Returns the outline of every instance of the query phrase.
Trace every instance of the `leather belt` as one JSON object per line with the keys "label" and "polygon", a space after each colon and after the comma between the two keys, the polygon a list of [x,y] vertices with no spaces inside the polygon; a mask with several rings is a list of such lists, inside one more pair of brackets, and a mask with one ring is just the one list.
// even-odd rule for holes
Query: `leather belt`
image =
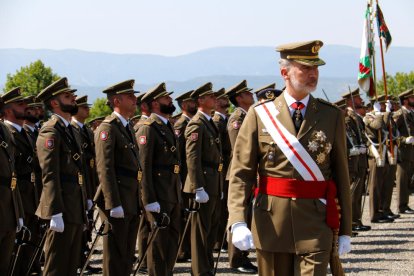
{"label": "leather belt", "polygon": [[153,167],[155,169],[162,170],[170,172],[174,172],[172,173],[177,174],[180,172],[180,166],[178,164],[172,165],[168,165],[154,164]]}

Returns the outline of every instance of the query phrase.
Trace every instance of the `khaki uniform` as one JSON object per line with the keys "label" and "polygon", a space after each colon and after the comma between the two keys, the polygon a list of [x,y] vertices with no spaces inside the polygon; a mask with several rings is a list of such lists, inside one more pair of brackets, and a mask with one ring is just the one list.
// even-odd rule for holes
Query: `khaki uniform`
{"label": "khaki uniform", "polygon": [[[327,265],[332,244],[332,231],[326,223],[326,207],[319,199],[289,198],[273,196],[259,193],[254,201],[252,225],[252,233],[255,245],[258,250],[259,275],[272,275],[269,267],[279,267],[282,271],[285,267],[289,274],[293,274],[293,264],[288,260],[276,257],[279,253],[286,257],[286,253],[301,255],[300,259],[317,254],[318,265],[313,265],[317,275],[326,274]],[[279,96],[273,102],[280,113],[277,115],[277,119],[291,134],[295,135],[299,141],[318,165],[324,178],[328,180],[332,179],[336,183],[338,201],[341,211],[339,235],[351,235],[351,207],[349,179],[348,175],[344,119],[339,109],[324,101],[310,96],[303,122],[298,133],[296,132],[289,109],[283,96]],[[251,108],[247,114],[239,133],[233,153],[229,187],[229,225],[246,221],[245,214],[252,191],[257,182],[257,175],[267,177],[295,179],[299,180],[303,179],[272,139],[255,110]],[[326,143],[331,143],[331,149],[325,153],[323,161],[316,157],[319,151],[314,152],[308,151],[308,145],[314,139],[315,135],[322,132],[326,135]],[[266,266],[265,261],[271,254],[274,258]],[[276,259],[281,262],[275,266]]]}
{"label": "khaki uniform", "polygon": [[[139,199],[140,190],[138,178],[138,174],[140,170],[138,149],[134,135],[132,135],[132,128],[128,125],[130,134],[115,113],[113,113],[106,117],[97,130],[95,137],[96,153],[96,163],[99,180],[102,192],[98,201],[98,205],[102,212],[104,219],[108,221],[111,226],[111,234],[104,237],[103,270],[103,275],[129,275],[132,270],[133,260],[138,229]],[[116,218],[110,217],[110,210],[118,206],[122,206],[125,216],[124,218]]]}
{"label": "khaki uniform", "polygon": [[[2,164],[0,170],[0,222],[0,271],[0,275],[7,275],[9,265],[12,255],[16,233],[16,229],[18,225],[18,219],[24,217],[23,207],[17,183],[12,182],[12,177],[15,171],[14,156],[13,137],[3,122],[0,122],[0,164]],[[16,183],[16,187],[12,186]]]}
{"label": "khaki uniform", "polygon": [[188,173],[183,192],[195,194],[197,188],[203,188],[210,198],[207,203],[200,204],[200,209],[192,216],[191,225],[191,242],[192,272],[194,276],[203,275],[210,272],[213,268],[213,247],[216,240],[219,218],[219,202],[222,191],[222,174],[221,170],[222,166],[221,144],[218,131],[212,121],[208,121],[206,117],[199,111],[190,121],[185,132]]}
{"label": "khaki uniform", "polygon": [[[138,138],[140,157],[140,161],[142,165],[142,199],[144,206],[151,203],[158,202],[161,208],[161,214],[166,213],[170,219],[170,224],[165,228],[159,230],[157,235],[150,245],[147,257],[148,271],[149,275],[172,275],[172,273],[178,249],[178,242],[180,237],[181,219],[181,209],[180,205],[181,197],[181,181],[179,175],[180,162],[179,147],[172,128],[163,123],[161,119],[153,113],[145,123],[139,129],[136,134]],[[155,213],[146,212],[146,215],[152,226],[160,215]],[[152,232],[156,229],[153,227]]]}
{"label": "khaki uniform", "polygon": [[[22,128],[20,132],[12,125],[6,122],[6,125],[13,136],[13,146],[15,150],[15,157],[14,155],[15,162],[17,181],[22,201],[24,212],[24,221],[25,225],[31,232],[30,241],[38,245],[39,226],[38,219],[35,213],[37,207],[39,203],[39,193],[36,185],[35,168],[35,154],[33,142],[24,129]],[[14,272],[17,275],[24,275],[27,270],[30,258],[34,252],[34,247],[27,246],[23,246],[19,255],[19,259]],[[21,236],[22,232],[17,235]]]}
{"label": "khaki uniform", "polygon": [[75,132],[71,131],[57,115],[52,115],[49,121],[44,124],[39,134],[36,144],[39,161],[42,171],[42,176],[43,188],[39,205],[35,214],[43,219],[50,220],[52,215],[63,213],[63,220],[65,225],[64,232],[60,233],[49,230],[47,234],[44,248],[45,252],[45,262],[44,271],[45,275],[76,275],[76,271],[79,263],[79,258],[68,258],[68,256],[79,256],[81,245],[83,228],[87,221],[85,212],[86,202],[86,195],[82,172],[83,172],[81,161],[82,159],[79,140]]}
{"label": "khaki uniform", "polygon": [[398,201],[398,208],[400,212],[406,210],[408,206],[409,198],[409,185],[411,181],[411,176],[413,175],[414,165],[414,146],[410,144],[405,144],[405,139],[410,136],[414,136],[414,117],[413,113],[408,110],[403,106],[401,109],[395,112],[393,116],[399,131],[401,135],[401,142],[399,146],[398,156],[399,155],[398,160],[396,178]]}

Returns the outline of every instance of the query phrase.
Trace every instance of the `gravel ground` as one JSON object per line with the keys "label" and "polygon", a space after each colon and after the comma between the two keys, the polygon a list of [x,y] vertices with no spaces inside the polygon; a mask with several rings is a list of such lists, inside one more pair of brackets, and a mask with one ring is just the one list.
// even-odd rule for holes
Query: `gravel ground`
{"label": "gravel ground", "polygon": [[[360,232],[357,237],[352,238],[352,252],[341,257],[344,269],[347,275],[414,275],[414,215],[404,215],[393,223],[379,224],[370,224],[368,205],[369,199],[367,196],[363,217],[363,224],[372,226],[372,230],[367,232]],[[231,271],[228,267],[228,257],[227,253],[221,253],[220,262],[217,272],[218,275],[240,275]],[[190,275],[190,263],[178,263],[174,271],[174,275]],[[93,254],[92,266],[100,266],[102,257],[102,248],[100,244],[97,248],[97,254]],[[394,192],[392,206],[392,210],[397,211],[396,204],[396,196]],[[252,262],[256,264],[256,256],[254,252],[250,254]],[[414,196],[410,196],[410,202],[414,202]],[[410,205],[414,209],[414,203]]]}

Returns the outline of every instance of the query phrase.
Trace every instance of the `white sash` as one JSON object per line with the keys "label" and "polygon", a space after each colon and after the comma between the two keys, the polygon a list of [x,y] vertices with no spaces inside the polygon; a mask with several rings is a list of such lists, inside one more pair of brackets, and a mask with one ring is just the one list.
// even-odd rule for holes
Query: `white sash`
{"label": "white sash", "polygon": [[279,113],[272,101],[256,106],[255,109],[259,117],[263,123],[267,131],[295,169],[302,177],[306,181],[323,181],[325,180],[317,164],[298,140],[295,136],[290,133],[276,117]]}

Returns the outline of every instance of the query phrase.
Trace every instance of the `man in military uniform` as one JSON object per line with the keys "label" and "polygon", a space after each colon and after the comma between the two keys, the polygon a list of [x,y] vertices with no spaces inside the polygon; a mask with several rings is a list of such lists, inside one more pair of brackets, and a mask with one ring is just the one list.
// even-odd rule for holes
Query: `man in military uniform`
{"label": "man in military uniform", "polygon": [[80,146],[79,138],[70,125],[71,116],[77,113],[77,106],[75,101],[74,90],[69,87],[67,78],[61,78],[47,87],[39,93],[38,97],[54,115],[42,126],[36,144],[39,161],[42,172],[43,189],[36,215],[45,220],[50,220],[50,227],[46,237],[45,246],[45,256],[44,275],[76,275],[79,262],[79,255],[81,251],[82,233],[87,220],[86,215],[86,196],[82,163],[82,152]]}
{"label": "man in military uniform", "polygon": [[[230,107],[230,103],[223,87],[216,92],[215,93],[216,99],[215,110],[212,119],[220,133],[220,138],[222,146],[223,165],[223,169],[222,173],[224,177],[227,173],[230,162],[231,152],[231,145],[229,137],[227,128],[228,118],[228,108]],[[223,197],[220,201],[221,206],[220,221],[219,227],[217,235],[217,240],[214,246],[214,250],[220,250],[223,242],[224,242],[222,250],[226,251],[228,249],[227,238],[222,239],[227,232],[228,208],[227,209],[228,190],[228,180],[225,180],[223,184]]]}
{"label": "man in military uniform", "polygon": [[366,147],[366,137],[364,132],[365,128],[362,118],[358,115],[357,110],[360,110],[364,108],[362,100],[359,94],[359,87],[353,90],[345,93],[341,96],[345,100],[346,106],[345,124],[347,129],[347,140],[351,145],[348,154],[348,166],[350,173],[351,188],[352,208],[352,225],[353,231],[367,231],[372,228],[362,224],[362,198],[365,185],[367,164]]}
{"label": "man in military uniform", "polygon": [[[2,164],[0,170],[0,234],[0,275],[7,275],[10,262],[12,255],[16,234],[16,232],[19,232],[23,226],[23,218],[24,214],[23,207],[18,186],[17,186],[15,162],[15,151],[13,137],[5,123],[0,122],[0,164]],[[0,110],[2,114],[6,114],[5,108],[14,97],[6,97],[6,99],[0,98]]]}
{"label": "man in military uniform", "polygon": [[94,118],[88,122],[88,126],[89,125],[91,130],[95,133],[95,131],[99,126],[105,118],[104,116],[102,116]]}
{"label": "man in military uniform", "polygon": [[137,97],[137,106],[140,106],[141,114],[141,116],[138,121],[134,126],[134,131],[137,132],[138,130],[148,118],[150,116],[151,112],[149,110],[148,102],[142,101],[142,99],[145,94],[146,93],[142,93],[138,96]]}
{"label": "man in military uniform", "polygon": [[216,240],[220,212],[219,207],[219,202],[222,195],[222,171],[223,163],[221,149],[221,144],[218,130],[211,119],[211,113],[215,106],[215,98],[211,83],[209,82],[196,89],[191,95],[191,97],[197,99],[198,111],[190,121],[185,131],[188,175],[187,176],[184,188],[184,192],[193,194],[195,202],[199,204],[198,212],[193,214],[191,218],[191,241],[192,273],[197,276],[204,275],[213,275],[212,271],[214,263],[213,256],[213,247]]}
{"label": "man in military uniform", "polygon": [[[333,232],[339,230],[339,254],[350,252],[351,218],[351,204],[346,152],[344,119],[341,111],[326,101],[314,98],[309,94],[316,89],[319,75],[318,66],[325,64],[317,55],[323,43],[317,40],[283,45],[277,48],[281,55],[280,70],[286,85],[285,91],[273,101],[260,104],[250,109],[239,132],[233,154],[229,188],[229,223],[233,236],[232,242],[243,251],[256,246],[260,275],[326,275],[333,238]],[[247,227],[245,214],[248,201],[257,182],[257,172],[259,179],[253,211],[252,234]],[[337,209],[335,196],[342,212],[340,218]]]}
{"label": "man in military uniform", "polygon": [[109,234],[104,236],[103,243],[104,248],[103,257],[103,275],[129,275],[132,269],[138,226],[138,217],[140,210],[139,202],[140,192],[140,170],[138,149],[132,127],[127,120],[134,115],[136,108],[136,99],[133,88],[134,80],[128,80],[110,86],[102,91],[107,95],[108,101],[113,113],[105,118],[99,127],[95,136],[96,166],[101,189],[100,198],[97,198],[103,219],[109,226]]}
{"label": "man in military uniform", "polygon": [[280,95],[283,91],[284,90],[279,90],[275,88],[277,84],[273,83],[272,84],[266,85],[257,89],[253,92],[256,96],[256,98],[258,102],[262,102],[270,100],[273,100]]}
{"label": "man in military uniform", "polygon": [[[235,142],[248,110],[254,103],[253,95],[250,91],[253,89],[248,88],[246,80],[243,81],[226,90],[226,94],[231,102],[236,108],[230,117],[227,126],[228,133],[232,149],[234,151]],[[252,264],[248,258],[248,251],[241,251],[232,244],[229,245],[229,265],[234,270],[241,273],[257,273],[257,267]],[[245,203],[250,206],[245,213],[249,226],[250,224],[252,212],[251,211],[251,198]],[[226,180],[230,181],[229,176],[230,170],[227,170]],[[231,232],[228,240],[232,239]]]}
{"label": "man in military uniform", "polygon": [[411,111],[414,107],[414,96],[413,89],[410,89],[398,95],[401,103],[401,109],[394,113],[394,119],[401,135],[401,140],[399,148],[399,161],[397,164],[396,183],[397,187],[398,211],[401,214],[414,214],[414,211],[408,206],[409,200],[409,186],[414,168],[414,116]]}
{"label": "man in military uniform", "polygon": [[[149,245],[147,257],[148,271],[148,275],[172,275],[178,248],[178,242],[180,237],[181,221],[181,181],[179,176],[180,166],[180,160],[178,142],[168,118],[175,110],[171,97],[172,92],[167,92],[165,83],[161,83],[146,93],[142,100],[148,103],[149,108],[152,113],[145,123],[140,127],[137,133],[140,155],[140,162],[142,165],[142,200],[146,213],[146,217],[149,221],[152,227],[151,231],[155,231],[159,228],[156,236]],[[164,213],[169,217],[169,224],[162,221]]]}
{"label": "man in military uniform", "polygon": [[[180,175],[181,183],[184,184],[186,180],[188,169],[187,171],[186,154],[186,140],[184,135],[188,123],[191,119],[197,112],[197,105],[195,100],[191,97],[191,93],[195,90],[191,90],[184,93],[175,99],[182,112],[181,116],[177,120],[174,125],[174,131],[178,141],[179,147],[180,161],[181,159]],[[191,238],[190,233],[188,230],[187,233],[182,232],[181,235],[183,241],[177,262],[183,262],[191,260]],[[184,210],[190,208],[190,202],[191,194],[186,193],[182,192],[182,231],[186,230],[185,229],[184,225],[186,225],[189,214]]]}
{"label": "man in military uniform", "polygon": [[[84,167],[87,202],[88,219],[89,225],[88,229],[85,229],[83,236],[81,264],[80,267],[82,268],[89,250],[87,243],[92,240],[92,231],[91,226],[93,219],[93,215],[94,211],[93,206],[93,199],[98,187],[98,178],[95,163],[95,150],[94,135],[91,129],[85,124],[85,120],[89,117],[89,105],[87,102],[88,96],[78,96],[75,100],[78,107],[78,111],[72,118],[71,124],[73,128],[77,133],[80,138],[81,146],[83,154],[83,160],[82,160]],[[87,267],[87,273],[100,273],[102,269],[93,267],[89,265]]]}

